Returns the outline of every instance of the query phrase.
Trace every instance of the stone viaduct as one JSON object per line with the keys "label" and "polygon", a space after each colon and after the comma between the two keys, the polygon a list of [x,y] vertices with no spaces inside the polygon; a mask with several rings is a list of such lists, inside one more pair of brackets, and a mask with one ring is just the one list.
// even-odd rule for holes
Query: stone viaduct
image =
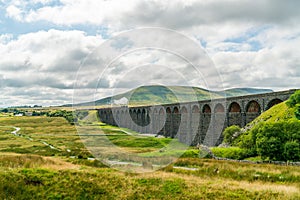
{"label": "stone viaduct", "polygon": [[243,96],[223,98],[202,101],[150,106],[130,107],[125,106],[117,107],[113,107],[98,109],[98,114],[101,121],[108,124],[131,129],[138,132],[162,135],[166,137],[177,138],[182,142],[191,145],[204,144],[208,146],[219,145],[222,141],[222,132],[227,126],[236,125],[243,127],[257,117],[263,112],[275,105],[288,99],[296,90],[289,90],[287,91],[275,92]]}

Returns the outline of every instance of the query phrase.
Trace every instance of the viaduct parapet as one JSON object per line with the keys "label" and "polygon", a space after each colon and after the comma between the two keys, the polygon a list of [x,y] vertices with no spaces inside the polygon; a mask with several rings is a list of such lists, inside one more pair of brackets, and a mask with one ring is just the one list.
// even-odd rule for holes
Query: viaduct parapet
{"label": "viaduct parapet", "polygon": [[208,146],[214,146],[220,144],[222,140],[221,134],[226,127],[233,125],[237,125],[243,127],[257,117],[263,112],[275,105],[288,99],[296,90],[286,90],[288,91],[275,92],[243,96],[223,98],[208,100],[173,104],[157,105],[150,106],[130,107],[125,106],[121,107],[113,107],[98,109],[98,114],[101,121],[108,124],[121,127],[128,128],[141,133],[147,133],[161,135],[166,137],[177,138],[182,142],[191,145],[204,144]]}

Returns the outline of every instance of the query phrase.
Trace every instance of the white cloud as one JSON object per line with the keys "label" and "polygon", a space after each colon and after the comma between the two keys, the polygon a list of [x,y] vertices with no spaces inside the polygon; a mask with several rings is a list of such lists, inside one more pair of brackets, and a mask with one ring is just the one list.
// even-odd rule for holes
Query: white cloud
{"label": "white cloud", "polygon": [[[102,38],[98,36],[87,36],[84,32],[78,31],[66,31],[50,30],[48,31],[39,31],[39,32],[22,35],[15,40],[2,44],[1,45],[0,53],[2,58],[0,61],[1,90],[12,90],[17,92],[26,90],[28,96],[32,92],[32,98],[33,98],[39,101],[36,103],[49,103],[49,99],[45,98],[44,100],[40,99],[36,95],[46,96],[43,92],[47,91],[46,94],[55,94],[58,98],[51,102],[56,103],[61,99],[61,103],[65,102],[62,98],[66,92],[73,89],[73,85],[76,77],[76,73],[83,59],[95,48],[103,42]],[[13,97],[18,99],[21,95]],[[60,91],[62,93],[56,93]]]}
{"label": "white cloud", "polygon": [[[114,29],[121,27],[152,26],[159,26],[177,29],[189,28],[193,26],[197,26],[209,24],[223,24],[229,22],[242,22],[247,23],[252,22],[267,23],[294,24],[298,23],[300,15],[298,11],[299,1],[295,0],[289,0],[285,1],[277,0],[262,0],[258,2],[254,2],[250,0],[241,1],[237,0],[184,1],[182,0],[164,1],[154,0],[145,1],[135,0],[129,0],[125,2],[121,2],[117,0],[104,1],[96,0],[60,0],[59,4],[47,5],[50,1],[31,0],[26,3],[21,3],[18,1],[14,1],[14,5],[19,5],[18,9],[22,9],[24,13],[24,20],[30,22],[44,20],[59,24],[69,25],[76,24],[83,24],[87,23],[99,25],[100,24],[106,24]],[[43,1],[44,6],[38,6],[36,9],[31,6]]]}
{"label": "white cloud", "polygon": [[7,16],[12,18],[16,18],[15,19],[20,21],[22,19],[21,15],[22,11],[20,9],[13,5],[12,5],[10,6],[9,6],[6,8]]}
{"label": "white cloud", "polygon": [[118,21],[120,16],[131,10],[134,5],[136,4],[137,0],[130,0],[125,3],[120,3],[120,1],[114,1],[116,0],[108,1],[103,1],[87,0],[83,1],[77,0],[60,0],[61,5],[51,6],[46,6],[39,8],[35,10],[28,10],[24,21],[31,22],[35,21],[44,20],[49,21],[58,24],[66,25],[77,24],[83,24],[87,23],[96,25],[105,24],[110,25],[111,20]]}

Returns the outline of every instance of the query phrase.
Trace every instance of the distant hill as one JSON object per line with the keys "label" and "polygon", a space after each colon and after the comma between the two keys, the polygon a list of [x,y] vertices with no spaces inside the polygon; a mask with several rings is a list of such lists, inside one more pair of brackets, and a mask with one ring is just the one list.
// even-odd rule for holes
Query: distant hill
{"label": "distant hill", "polygon": [[228,89],[224,91],[211,91],[201,88],[196,87],[180,86],[167,86],[152,85],[150,86],[142,86],[124,93],[101,99],[94,102],[90,102],[78,104],[75,106],[98,106],[109,105],[112,103],[122,105],[127,103],[132,106],[141,105],[167,104],[171,103],[184,102],[207,100],[217,98],[221,98],[225,96],[229,97],[236,96],[242,96],[246,95],[273,92],[272,90],[266,89],[242,88],[238,88]]}
{"label": "distant hill", "polygon": [[264,93],[273,92],[273,90],[267,89],[263,89],[247,88],[232,88],[234,89],[229,89],[225,90],[225,92],[227,97],[238,96],[243,96],[253,94],[259,94]]}

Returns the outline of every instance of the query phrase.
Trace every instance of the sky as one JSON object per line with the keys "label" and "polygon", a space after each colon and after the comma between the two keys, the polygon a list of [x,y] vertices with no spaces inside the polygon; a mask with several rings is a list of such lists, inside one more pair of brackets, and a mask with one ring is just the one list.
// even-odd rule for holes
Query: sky
{"label": "sky", "polygon": [[129,0],[125,1],[111,0],[0,0],[0,107],[24,105],[60,105],[75,102],[85,102],[123,92],[142,85],[154,84],[167,85],[185,85],[201,87],[216,90],[247,87],[272,89],[276,91],[296,88],[300,88],[300,11],[300,0],[262,0],[258,1],[244,0]]}

